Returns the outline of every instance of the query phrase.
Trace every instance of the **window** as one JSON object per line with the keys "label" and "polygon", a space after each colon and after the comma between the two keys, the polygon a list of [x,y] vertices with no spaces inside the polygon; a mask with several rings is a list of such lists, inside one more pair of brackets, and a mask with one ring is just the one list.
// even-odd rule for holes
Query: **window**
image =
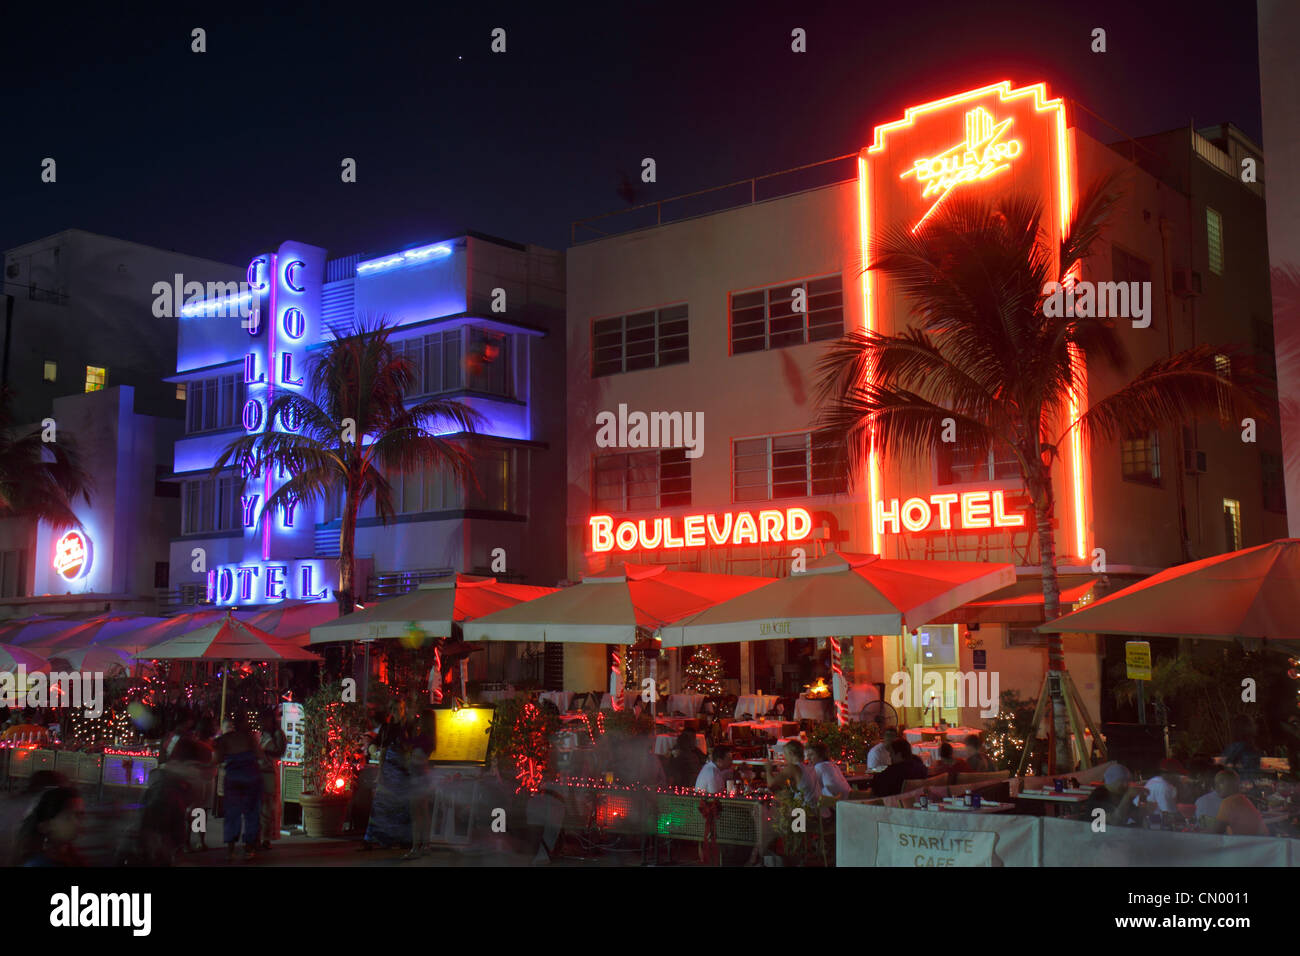
{"label": "window", "polygon": [[1019,479],[1021,475],[1018,462],[1009,446],[996,442],[987,450],[982,452],[969,444],[941,442],[937,448],[938,484],[955,484]]}
{"label": "window", "polygon": [[395,354],[405,357],[412,365],[414,377],[408,396],[414,397],[461,389],[466,386],[462,368],[462,329],[458,328],[394,342]]}
{"label": "window", "polygon": [[187,397],[187,383],[176,383],[175,396],[176,400],[181,401],[185,401]]}
{"label": "window", "polygon": [[597,456],[594,463],[595,508],[600,513],[655,510],[660,508],[691,505],[691,459],[687,458],[685,449],[662,449],[656,450]]}
{"label": "window", "polygon": [[1161,480],[1159,433],[1154,431],[1144,434],[1131,434],[1121,441],[1122,474],[1125,480],[1155,485],[1159,485]]}
{"label": "window", "polygon": [[243,516],[241,498],[242,479],[235,475],[223,476],[214,479],[209,477],[184,481],[182,532],[188,534],[235,530],[243,527]]}
{"label": "window", "polygon": [[596,377],[629,371],[689,362],[688,308],[685,304],[667,308],[598,320],[592,325],[592,376]]}
{"label": "window", "polygon": [[[1112,245],[1112,280],[1116,282],[1130,283],[1134,282],[1147,284],[1148,289],[1151,281],[1151,266],[1147,261],[1129,253],[1116,245]],[[1156,327],[1156,314],[1152,295],[1147,295],[1146,299],[1149,311],[1147,316],[1152,328]]]}
{"label": "window", "polygon": [[513,396],[511,368],[510,337],[503,333],[475,327],[468,328],[469,341],[466,362],[466,387],[473,390],[499,395]]}
{"label": "window", "polygon": [[1039,632],[1033,628],[1025,628],[1007,627],[1006,647],[1045,647],[1047,643],[1047,635]]}
{"label": "window", "polygon": [[1268,452],[1261,452],[1262,503],[1265,510],[1276,513],[1286,513],[1286,506],[1283,460],[1281,455]]}
{"label": "window", "polygon": [[1207,246],[1210,272],[1216,275],[1222,275],[1224,258],[1222,223],[1221,215],[1215,209],[1207,207]]}
{"label": "window", "polygon": [[1229,499],[1223,499],[1223,512],[1225,536],[1225,550],[1230,552],[1240,550],[1242,546],[1241,527],[1241,508],[1239,500]]}
{"label": "window", "polygon": [[[1215,370],[1216,375],[1226,383],[1231,383],[1231,361],[1228,355],[1222,354],[1216,354],[1214,358]],[[1218,397],[1218,411],[1220,420],[1225,424],[1231,420],[1231,401],[1225,390],[1221,391]]]}
{"label": "window", "polygon": [[154,585],[155,589],[167,589],[169,586],[169,562],[155,562],[155,581]]}
{"label": "window", "polygon": [[1275,349],[1274,340],[1274,332],[1272,323],[1255,318],[1252,322],[1253,329],[1254,353],[1258,356],[1257,367],[1265,374],[1276,381],[1277,375]]}
{"label": "window", "polygon": [[235,427],[241,423],[242,410],[246,397],[246,387],[241,374],[224,376],[189,382],[186,387],[186,403],[187,433],[196,433]]}
{"label": "window", "polygon": [[772,500],[844,493],[847,489],[847,473],[842,449],[822,433],[804,433],[739,440],[733,443],[733,500],[737,502]]}
{"label": "window", "polygon": [[43,381],[49,383],[57,382],[57,363],[48,360],[43,363]]}
{"label": "window", "polygon": [[461,491],[449,470],[430,467],[407,473],[397,473],[386,475],[391,486],[394,510],[400,514],[412,514],[458,508],[462,507]]}
{"label": "window", "polygon": [[755,291],[733,294],[730,301],[731,347],[733,354],[780,348],[841,337],[844,333],[842,276],[835,275]]}
{"label": "window", "polygon": [[88,393],[104,389],[106,385],[106,369],[101,367],[87,366],[86,370],[85,387],[84,391]]}
{"label": "window", "polygon": [[155,484],[154,497],[177,498],[181,497],[181,486],[177,483],[166,480],[170,470],[165,466],[155,466]]}

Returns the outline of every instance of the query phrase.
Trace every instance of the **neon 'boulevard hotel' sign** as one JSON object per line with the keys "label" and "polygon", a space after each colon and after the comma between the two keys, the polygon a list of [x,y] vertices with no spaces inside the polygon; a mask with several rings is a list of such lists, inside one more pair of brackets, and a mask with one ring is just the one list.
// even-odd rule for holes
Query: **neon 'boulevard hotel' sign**
{"label": "neon 'boulevard hotel' sign", "polygon": [[[800,506],[783,509],[665,516],[617,521],[609,514],[594,515],[589,518],[591,552],[674,549],[801,541],[810,537],[814,523],[809,512]],[[938,493],[928,496],[875,502],[873,518],[877,535],[943,531],[974,531],[1025,528],[1027,515],[1017,510],[1008,513],[1004,490],[987,490],[958,493]]]}
{"label": "neon 'boulevard hotel' sign", "polygon": [[[240,420],[247,435],[270,429],[297,432],[303,424],[287,412],[279,422],[270,422],[270,409],[278,390],[300,391],[304,387],[307,345],[319,339],[319,314],[325,250],[301,243],[285,242],[276,253],[258,256],[249,263],[247,281],[253,292],[253,310],[242,323],[250,341],[244,359],[244,379],[247,397]],[[244,560],[236,565],[221,565],[208,571],[208,598],[215,604],[275,602],[289,598],[310,601],[330,600],[331,593],[326,584],[325,563],[319,560],[272,560],[273,538],[277,533],[301,540],[295,524],[297,503],[291,500],[275,514],[262,517],[265,503],[288,476],[282,469],[272,469],[247,456],[239,465],[244,485],[240,500],[244,538]],[[293,547],[292,540],[281,547]]]}

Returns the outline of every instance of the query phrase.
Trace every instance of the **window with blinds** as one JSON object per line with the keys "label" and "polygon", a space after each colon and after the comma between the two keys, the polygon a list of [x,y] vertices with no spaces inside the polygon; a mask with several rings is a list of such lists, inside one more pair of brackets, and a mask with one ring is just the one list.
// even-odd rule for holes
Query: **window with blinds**
{"label": "window with blinds", "polygon": [[598,320],[592,324],[592,376],[596,377],[689,362],[689,329],[688,306],[682,305]]}
{"label": "window with blinds", "polygon": [[687,458],[685,449],[662,449],[597,456],[594,462],[594,508],[599,513],[615,513],[656,510],[667,507],[691,505],[691,459]]}
{"label": "window with blinds", "polygon": [[731,349],[733,354],[781,348],[842,337],[844,329],[842,275],[835,275],[774,286],[759,290],[732,294],[730,298]]}
{"label": "window with blinds", "polygon": [[842,449],[823,433],[804,432],[800,433],[738,440],[733,443],[733,500],[737,502],[762,501],[835,494],[847,491],[847,471]]}
{"label": "window with blinds", "polygon": [[187,383],[185,394],[186,408],[186,432],[192,434],[235,427],[241,423],[242,409],[246,399],[246,388],[242,374],[209,378]]}

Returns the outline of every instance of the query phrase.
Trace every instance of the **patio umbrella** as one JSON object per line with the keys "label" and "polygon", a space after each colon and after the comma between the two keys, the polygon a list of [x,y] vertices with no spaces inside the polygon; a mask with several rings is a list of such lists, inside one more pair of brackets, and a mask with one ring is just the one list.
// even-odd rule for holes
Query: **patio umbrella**
{"label": "patio umbrella", "polygon": [[1280,641],[1300,641],[1300,539],[1280,539],[1273,542],[1172,567],[1124,589],[1038,627],[1039,631],[1100,633],[1227,640],[1246,638]]}
{"label": "patio umbrella", "polygon": [[664,646],[727,643],[778,638],[900,634],[905,627],[923,624],[950,610],[1015,582],[1014,566],[999,563],[884,559],[868,554],[831,553],[809,564],[805,572],[792,574],[662,628]]}
{"label": "patio umbrella", "polygon": [[0,644],[0,672],[7,673],[16,671],[19,666],[24,666],[28,673],[43,672],[49,672],[49,663],[45,658],[21,647],[7,644]]}
{"label": "patio umbrella", "polygon": [[311,629],[311,644],[341,641],[398,638],[406,637],[413,627],[432,637],[451,637],[454,625],[555,593],[555,588],[502,583],[491,577],[457,574],[454,579],[423,584],[406,594],[382,601],[368,608]]}
{"label": "patio umbrella", "polygon": [[86,648],[109,639],[163,620],[159,617],[147,617],[135,615],[130,617],[106,617],[73,623],[73,627],[39,634],[22,645],[50,657],[55,649],[66,650]]}
{"label": "patio umbrella", "polygon": [[652,632],[673,621],[774,582],[767,577],[676,571],[661,565],[624,564],[585,578],[581,583],[471,621],[464,626],[466,640],[634,644],[640,633]]}
{"label": "patio umbrella", "polygon": [[0,623],[0,642],[8,642],[8,638],[17,633],[30,624],[41,621],[62,621],[63,619],[54,615],[43,615],[37,614],[20,619],[10,620]]}
{"label": "patio umbrella", "polygon": [[57,649],[49,653],[51,670],[64,671],[104,672],[107,676],[130,670],[131,660],[127,653],[113,648],[91,646],[87,647]]}
{"label": "patio umbrella", "polygon": [[[145,649],[214,622],[220,622],[233,612],[226,608],[213,608],[181,614],[170,618],[156,619],[151,623],[131,628],[100,641],[101,645],[125,650],[136,656]],[[246,620],[252,616],[252,612],[236,611],[232,615],[238,620]]]}
{"label": "patio umbrella", "polygon": [[[255,627],[229,613],[225,613],[220,618],[150,647],[136,657],[154,660],[204,660],[228,663],[234,661],[321,661],[320,657]],[[228,668],[223,668],[221,720],[224,720],[228,674]]]}
{"label": "patio umbrella", "polygon": [[301,647],[309,643],[311,629],[337,619],[339,615],[338,603],[333,601],[286,601],[257,612],[248,619],[249,624],[275,636]]}

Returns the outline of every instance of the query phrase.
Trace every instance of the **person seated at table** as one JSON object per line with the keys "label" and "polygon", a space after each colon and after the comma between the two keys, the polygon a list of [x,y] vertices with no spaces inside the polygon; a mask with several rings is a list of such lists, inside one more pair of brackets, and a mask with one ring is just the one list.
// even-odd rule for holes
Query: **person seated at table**
{"label": "person seated at table", "polygon": [[1180,762],[1172,758],[1167,758],[1160,763],[1158,775],[1149,780],[1146,785],[1148,796],[1159,812],[1177,813],[1177,807],[1179,786],[1186,771]]}
{"label": "person seated at table", "polygon": [[689,787],[693,786],[707,760],[705,755],[696,744],[696,731],[684,730],[678,734],[675,747],[669,762],[669,780],[673,786]]}
{"label": "person seated at table", "polygon": [[1105,810],[1107,825],[1124,826],[1136,823],[1139,817],[1138,806],[1145,790],[1132,784],[1133,775],[1125,766],[1114,764],[1105,771],[1102,785],[1096,787],[1082,807],[1084,821],[1092,821],[1095,809]]}
{"label": "person seated at table", "polygon": [[1204,762],[1198,766],[1193,766],[1193,778],[1197,785],[1197,789],[1202,795],[1197,798],[1194,805],[1194,817],[1202,829],[1211,829],[1223,799],[1215,787],[1217,775],[1214,766]]}
{"label": "person seated at table", "polygon": [[1240,776],[1233,770],[1224,770],[1217,774],[1215,780],[1215,789],[1222,799],[1210,832],[1232,835],[1268,836],[1269,832],[1258,809],[1246,796],[1240,793]]}
{"label": "person seated at table", "polygon": [[784,746],[785,764],[777,766],[770,761],[763,762],[768,788],[774,792],[787,788],[798,793],[799,797],[805,804],[812,805],[819,801],[821,794],[820,784],[812,766],[806,763],[803,745],[797,740],[788,740]]}
{"label": "person seated at table", "polygon": [[1255,723],[1248,715],[1241,715],[1232,722],[1233,740],[1224,751],[1222,755],[1223,764],[1228,768],[1235,769],[1243,774],[1253,776],[1259,772],[1262,754],[1255,743]]}
{"label": "person seated at table", "polygon": [[720,744],[713,747],[711,758],[703,765],[694,781],[694,788],[708,793],[725,793],[727,789],[727,780],[730,778],[733,764],[731,746]]}
{"label": "person seated at table", "polygon": [[869,771],[882,770],[890,765],[892,757],[891,748],[894,741],[898,739],[899,735],[897,728],[891,727],[884,729],[881,741],[871,748],[868,753],[867,764]]}
{"label": "person seated at table", "polygon": [[898,738],[892,742],[890,751],[891,761],[888,767],[876,775],[872,782],[872,791],[877,796],[892,796],[902,793],[908,780],[925,780],[928,776],[929,772],[921,758],[914,754],[910,744],[906,739]]}
{"label": "person seated at table", "polygon": [[951,744],[945,742],[939,745],[937,757],[929,769],[929,776],[947,775],[949,783],[955,782],[956,774],[968,772],[969,768],[964,758],[954,758],[954,750]]}
{"label": "person seated at table", "polygon": [[825,745],[821,743],[811,743],[807,749],[814,772],[817,777],[822,795],[841,800],[853,790],[837,763],[830,759]]}
{"label": "person seated at table", "polygon": [[976,773],[991,772],[997,769],[992,759],[982,752],[982,743],[980,737],[976,734],[970,734],[963,739],[963,753],[962,757],[966,765],[967,772]]}

